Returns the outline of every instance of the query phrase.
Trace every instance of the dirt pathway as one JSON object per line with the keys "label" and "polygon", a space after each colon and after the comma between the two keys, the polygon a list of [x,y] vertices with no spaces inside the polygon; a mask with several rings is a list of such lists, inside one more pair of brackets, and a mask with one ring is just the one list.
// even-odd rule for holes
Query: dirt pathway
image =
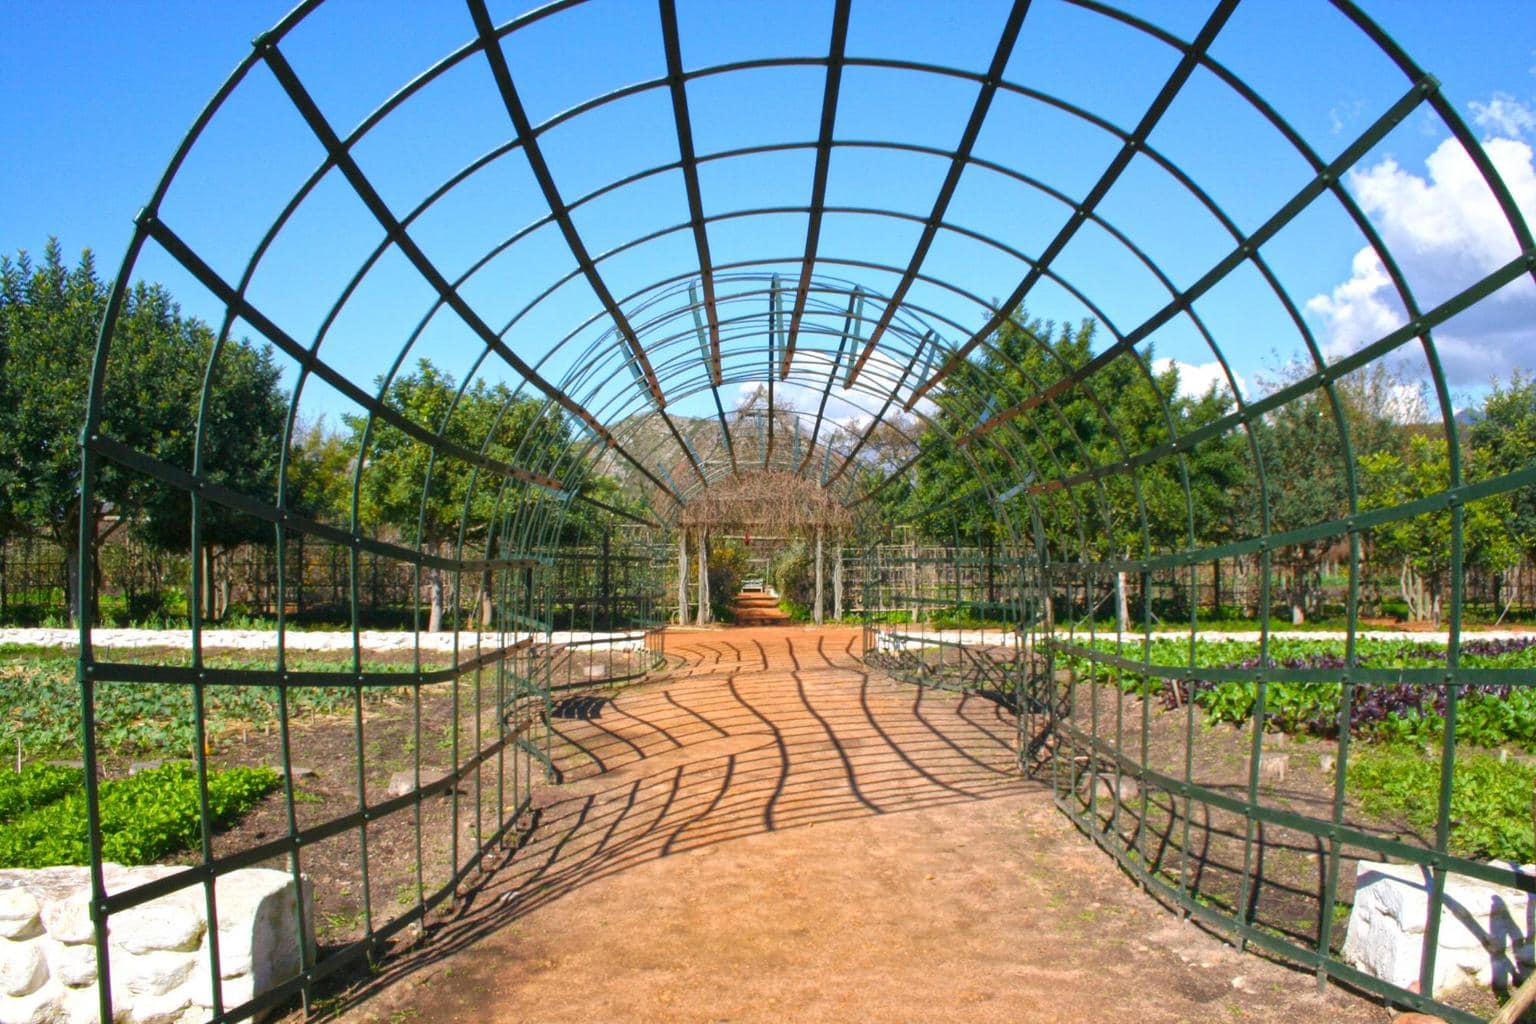
{"label": "dirt pathway", "polygon": [[1011,716],[987,700],[917,690],[865,671],[855,658],[857,630],[780,628],[668,634],[668,651],[685,659],[669,680],[625,692],[590,719],[561,720],[558,758],[565,782],[544,792],[531,840],[484,881],[421,952],[397,957],[339,1016],[351,1022],[1083,1021],[1386,1021],[1384,1010],[1336,991],[1319,998],[1312,977],[1237,953],[1183,924],[1141,893],[1052,807],[1049,793],[1013,770]]}

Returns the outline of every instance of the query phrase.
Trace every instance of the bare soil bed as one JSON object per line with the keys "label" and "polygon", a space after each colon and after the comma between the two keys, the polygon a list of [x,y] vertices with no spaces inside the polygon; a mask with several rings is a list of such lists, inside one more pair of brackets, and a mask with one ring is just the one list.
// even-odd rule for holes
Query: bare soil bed
{"label": "bare soil bed", "polygon": [[[1251,922],[1304,948],[1319,943],[1329,852],[1328,840],[1302,830],[1259,821],[1250,829],[1243,815],[1178,798],[1161,789],[1149,788],[1143,817],[1142,792],[1128,776],[1116,786],[1106,761],[1079,754],[1071,772],[1064,757],[1058,785],[1073,788],[1068,802],[1114,844],[1134,851],[1138,859],[1174,887],[1185,885],[1201,902],[1232,915],[1245,895]],[[1249,726],[1207,725],[1199,708],[1166,708],[1157,697],[1148,703],[1109,684],[1078,683],[1072,714],[1076,726],[1116,745],[1131,761],[1143,761],[1152,771],[1180,780],[1188,772],[1189,781],[1237,800],[1248,799],[1252,734]],[[1333,812],[1339,744],[1334,739],[1266,732],[1261,742],[1261,770],[1257,798],[1263,806],[1327,821]],[[1344,842],[1328,946],[1336,956],[1343,946],[1354,896],[1358,861],[1381,861],[1381,854]],[[1403,819],[1368,814],[1347,790],[1339,822],[1356,831],[1430,849],[1434,836],[1421,834]],[[1442,997],[1450,1005],[1484,1017],[1494,1015],[1502,999],[1494,992],[1473,984]],[[1098,761],[1097,781],[1087,763]],[[1364,740],[1352,747],[1358,758]],[[1520,1019],[1536,1021],[1536,1011]]]}
{"label": "bare soil bed", "polygon": [[[1384,1008],[1335,988],[1320,996],[1312,976],[1236,951],[1175,918],[1139,890],[1054,807],[1048,787],[1021,776],[1014,762],[1015,719],[994,700],[903,685],[857,662],[858,630],[779,628],[671,634],[666,647],[679,664],[669,677],[590,702],[573,718],[558,719],[554,753],[562,784],[536,786],[531,828],[520,847],[501,852],[450,911],[434,918],[427,941],[386,960],[377,974],[325,1005],[330,1016],[347,1021],[1067,1021],[1387,1021]],[[339,746],[308,787],[325,800],[346,800],[346,749]],[[381,844],[374,872],[414,871],[413,844]],[[392,742],[381,712],[367,736]],[[322,914],[341,914],[334,897],[322,896]],[[350,722],[337,722],[334,726],[351,746]],[[262,828],[260,813],[240,830]],[[336,877],[349,865],[338,851]]]}
{"label": "bare soil bed", "polygon": [[[497,735],[498,704],[491,669],[478,680],[472,672],[456,682],[421,686],[419,706],[412,686],[369,691],[361,703],[336,714],[295,714],[289,729],[289,751],[294,770],[294,825],[303,831],[385,800],[397,775],[413,776],[419,760],[423,785],[442,775],[457,757],[461,763]],[[349,944],[418,904],[418,881],[428,897],[500,827],[516,779],[507,767],[516,755],[526,775],[528,760],[508,749],[499,774],[495,758],[463,780],[454,793],[426,797],[416,807],[375,818],[367,824],[367,886],[362,885],[363,844],[358,826],[303,848],[300,868],[315,885],[315,933],[322,953]],[[580,648],[557,652],[545,670],[557,694],[583,686],[580,680],[638,675],[647,652]],[[272,721],[248,728],[224,721],[209,749],[210,766],[266,765],[283,769],[281,736]],[[263,799],[237,825],[214,836],[213,851],[217,858],[284,838],[289,832],[288,805],[280,790]],[[413,669],[413,653],[402,651],[369,652],[369,667],[375,671]],[[448,653],[424,651],[421,668],[434,671],[453,664]],[[109,774],[125,774],[134,765],[122,757],[106,760]],[[287,870],[288,860],[282,853],[255,866]],[[167,863],[197,863],[195,851],[168,858]],[[142,659],[175,652],[144,651],[132,655]],[[238,652],[210,651],[210,659]],[[455,718],[458,726],[457,752],[453,740]]]}

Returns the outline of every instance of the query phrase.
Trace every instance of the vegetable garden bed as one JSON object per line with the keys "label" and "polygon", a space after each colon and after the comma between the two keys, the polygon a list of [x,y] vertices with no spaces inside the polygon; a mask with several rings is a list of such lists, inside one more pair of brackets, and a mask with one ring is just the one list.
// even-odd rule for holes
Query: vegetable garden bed
{"label": "vegetable garden bed", "polygon": [[[1256,739],[1251,728],[1259,685],[1251,679],[1191,680],[1170,669],[1251,670],[1260,666],[1257,642],[1191,640],[1187,637],[1130,643],[1093,642],[1092,651],[1119,659],[1118,665],[1057,653],[1058,685],[1073,698],[1061,709],[1075,726],[1122,754],[1121,770],[1090,748],[1062,750],[1059,794],[1137,863],[1202,904],[1307,949],[1318,942],[1328,880],[1329,842],[1319,831],[1286,826],[1287,814],[1327,823],[1336,800],[1344,684],[1326,678],[1346,665],[1343,641],[1270,639],[1268,666],[1308,673],[1308,680],[1266,681],[1264,731]],[[1445,685],[1422,683],[1424,669],[1445,671],[1445,645],[1359,638],[1355,665],[1379,672],[1354,688],[1340,826],[1350,831],[1432,850],[1439,799]],[[1532,798],[1536,779],[1536,689],[1516,679],[1505,684],[1461,684],[1450,808],[1449,853],[1475,860],[1536,861]],[[1481,640],[1466,638],[1458,651],[1461,669],[1529,669],[1536,681],[1536,644],[1529,640]],[[1328,945],[1338,953],[1352,903],[1356,861],[1384,858],[1343,838],[1336,899]],[[1260,757],[1257,800],[1273,814],[1250,822],[1238,809],[1248,800],[1253,757]],[[1475,1013],[1492,1013],[1493,993],[1473,988],[1452,998],[1452,1004]],[[1135,763],[1173,786],[1139,786],[1125,766]],[[1215,797],[1192,802],[1177,793],[1182,779]],[[1374,682],[1389,670],[1404,670],[1414,682]],[[1133,672],[1127,661],[1152,665],[1153,672]]]}

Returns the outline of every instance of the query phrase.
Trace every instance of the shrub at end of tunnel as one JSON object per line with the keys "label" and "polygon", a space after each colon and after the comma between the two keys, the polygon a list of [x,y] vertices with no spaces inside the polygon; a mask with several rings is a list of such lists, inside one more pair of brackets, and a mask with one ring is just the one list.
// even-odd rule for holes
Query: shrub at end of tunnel
{"label": "shrub at end of tunnel", "polygon": [[[196,769],[189,763],[174,763],[101,784],[99,799],[104,860],[132,865],[147,863],[197,845],[201,837]],[[81,774],[74,770],[71,788],[47,802],[35,802],[0,819],[0,867],[34,868],[66,864],[89,864],[85,800]],[[237,767],[208,773],[208,798],[211,825],[216,828],[231,824],[280,783],[280,775],[270,767]]]}

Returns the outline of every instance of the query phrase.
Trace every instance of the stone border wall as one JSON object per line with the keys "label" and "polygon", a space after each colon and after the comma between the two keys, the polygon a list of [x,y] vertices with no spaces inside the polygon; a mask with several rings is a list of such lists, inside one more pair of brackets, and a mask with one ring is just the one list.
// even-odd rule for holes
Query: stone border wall
{"label": "stone border wall", "polygon": [[[98,966],[89,909],[91,894],[87,867],[57,867],[37,870],[0,870],[0,1024],[95,1024],[99,1021]],[[109,924],[110,975],[115,1019],[124,1024],[193,1024],[212,1017],[213,985],[204,889],[196,885],[112,915]],[[288,872],[264,869],[241,869],[219,877],[215,883],[218,920],[219,984],[224,1010],[239,1006],[300,972],[293,878]],[[105,864],[107,891],[121,892],[183,870],[175,867],[133,867]],[[306,879],[303,904],[311,964],[314,956],[312,888]]]}
{"label": "stone border wall", "polygon": [[[1536,955],[1536,906],[1529,893],[1452,873],[1446,878],[1432,994],[1438,997],[1466,984],[1512,988],[1531,971]],[[1411,991],[1417,991],[1432,887],[1427,867],[1359,861],[1353,907],[1342,952],[1343,958],[1371,975]],[[1494,861],[1494,866],[1536,875],[1536,868]]]}

